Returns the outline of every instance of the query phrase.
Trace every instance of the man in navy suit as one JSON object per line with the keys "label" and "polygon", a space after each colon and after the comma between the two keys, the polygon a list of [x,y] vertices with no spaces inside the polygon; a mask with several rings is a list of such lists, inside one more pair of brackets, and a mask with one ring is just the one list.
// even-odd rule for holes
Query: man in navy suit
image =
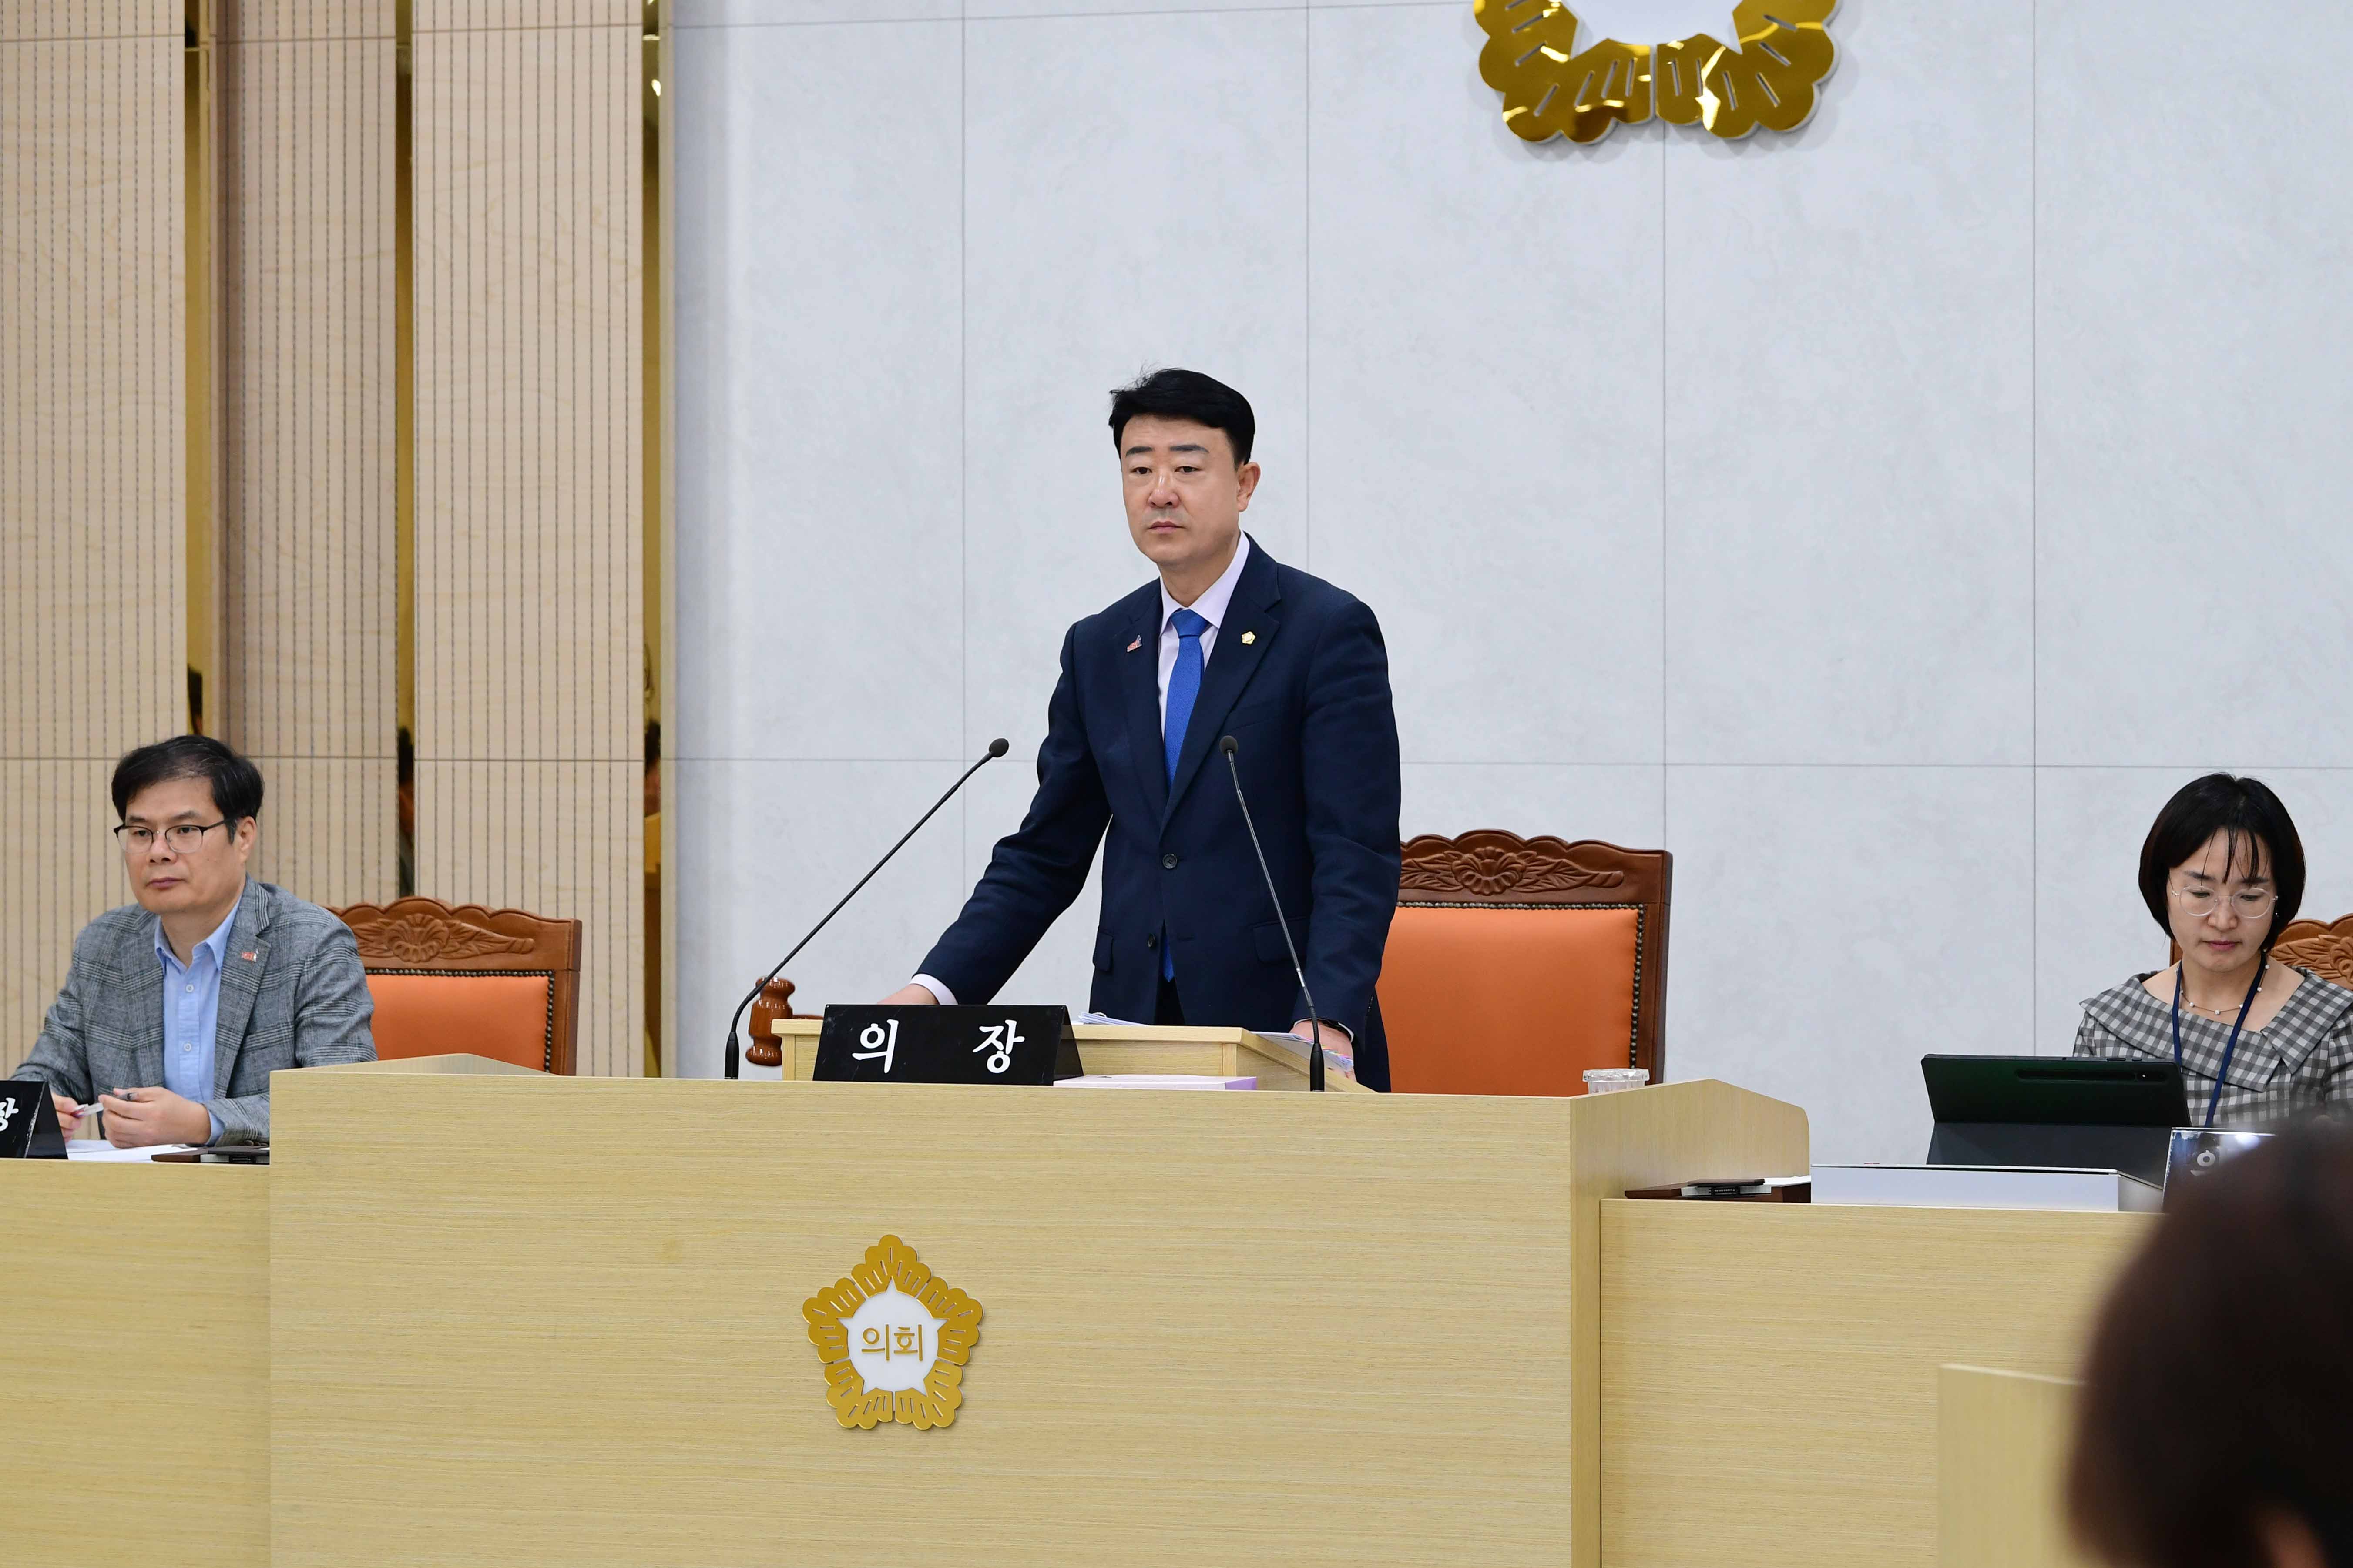
{"label": "man in navy suit", "polygon": [[[1001,840],[966,906],[891,1004],[987,1003],[1081,890],[1099,843],[1103,847],[1103,904],[1094,947],[1093,1009],[1116,1017],[1153,1021],[1350,1037],[1361,1083],[1388,1089],[1388,1058],[1374,993],[1399,882],[1399,757],[1384,643],[1374,613],[1345,591],[1275,561],[1240,528],[1261,471],[1250,458],[1255,416],[1240,394],[1199,373],[1166,369],[1114,393],[1110,425],[1123,468],[1129,532],[1160,578],[1069,629],[1038,763],[1039,787],[1019,830]],[[1239,742],[1238,766],[1320,1018],[1302,994],[1218,744],[1229,733]]]}

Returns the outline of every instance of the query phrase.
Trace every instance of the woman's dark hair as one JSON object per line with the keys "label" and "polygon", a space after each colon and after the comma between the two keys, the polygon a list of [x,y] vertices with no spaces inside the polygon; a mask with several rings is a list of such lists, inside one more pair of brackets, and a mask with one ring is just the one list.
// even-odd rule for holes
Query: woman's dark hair
{"label": "woman's dark hair", "polygon": [[1183,369],[1169,368],[1150,372],[1132,384],[1113,390],[1109,423],[1116,448],[1122,444],[1126,425],[1136,416],[1152,416],[1186,420],[1223,431],[1229,437],[1238,467],[1250,461],[1255,435],[1254,415],[1249,402],[1240,393],[1205,374]]}
{"label": "woman's dark hair", "polygon": [[2140,1568],[2268,1568],[2259,1522],[2269,1511],[2300,1515],[2321,1542],[2334,1568],[2352,1568],[2353,1385],[2353,1131],[2338,1121],[2304,1121],[2191,1182],[2177,1178],[2159,1228],[2107,1295],[2089,1353],[2067,1486],[2067,1506],[2077,1539],[2103,1559]]}
{"label": "woman's dark hair", "polygon": [[158,784],[186,778],[202,778],[209,784],[215,809],[232,824],[259,816],[265,792],[261,775],[252,763],[219,741],[189,733],[138,748],[121,757],[111,776],[111,799],[119,820],[126,816],[130,802],[140,793]]}
{"label": "woman's dark hair", "polygon": [[2267,952],[2281,930],[2296,917],[2306,888],[2306,868],[2299,836],[2283,803],[2258,780],[2219,773],[2201,777],[2180,788],[2160,811],[2144,843],[2139,868],[2139,886],[2153,919],[2170,934],[2168,884],[2170,871],[2194,856],[2218,830],[2230,834],[2225,876],[2239,865],[2242,848],[2248,875],[2267,857],[2278,902],[2261,948]]}

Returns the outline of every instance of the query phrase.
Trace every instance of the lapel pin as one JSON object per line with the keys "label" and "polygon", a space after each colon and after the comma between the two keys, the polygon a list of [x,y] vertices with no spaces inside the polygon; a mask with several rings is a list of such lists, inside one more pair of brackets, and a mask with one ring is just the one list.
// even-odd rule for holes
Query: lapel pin
{"label": "lapel pin", "polygon": [[1253,644],[1255,640],[1255,631],[1247,631],[1241,635],[1240,642],[1246,646]]}
{"label": "lapel pin", "polygon": [[244,952],[239,955],[242,960],[248,962],[256,962],[259,954],[255,952]]}
{"label": "lapel pin", "polygon": [[1132,653],[1138,650],[1142,645],[1143,638],[1139,636],[1129,643],[1124,651]]}

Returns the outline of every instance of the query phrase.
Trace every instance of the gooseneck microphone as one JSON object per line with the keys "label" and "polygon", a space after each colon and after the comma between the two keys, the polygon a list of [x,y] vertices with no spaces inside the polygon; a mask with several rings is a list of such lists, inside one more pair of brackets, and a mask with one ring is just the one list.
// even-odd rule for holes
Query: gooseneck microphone
{"label": "gooseneck microphone", "polygon": [[1006,755],[1010,747],[1003,737],[991,741],[984,755],[976,761],[832,909],[754,985],[739,1005],[727,1028],[723,1077],[732,1080],[740,1077],[738,1028],[747,1009],[768,984],[830,921],[963,786],[987,762]]}
{"label": "gooseneck microphone", "polygon": [[1309,1066],[1309,1090],[1324,1091],[1324,1058],[1321,1041],[1321,1014],[1309,989],[1276,889],[1250,813],[1239,776],[1237,758],[1239,747],[1236,739],[1230,733],[1221,738],[1219,747],[1228,762],[1234,792],[1277,916],[1301,991],[1308,1004],[1312,1044]]}

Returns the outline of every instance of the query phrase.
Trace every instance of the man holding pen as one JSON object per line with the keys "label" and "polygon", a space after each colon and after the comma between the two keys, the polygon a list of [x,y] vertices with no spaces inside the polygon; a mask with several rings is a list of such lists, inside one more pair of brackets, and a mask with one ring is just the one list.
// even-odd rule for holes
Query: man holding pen
{"label": "man holding pen", "polygon": [[102,1109],[106,1137],[118,1147],[267,1142],[272,1069],[375,1059],[371,1002],[353,931],[331,912],[247,876],[264,787],[258,769],[220,742],[189,734],[137,749],[121,758],[111,779],[117,837],[134,902],[98,917],[77,938],[69,975],[29,1057],[14,1076],[47,1083],[68,1137],[89,1110]]}

